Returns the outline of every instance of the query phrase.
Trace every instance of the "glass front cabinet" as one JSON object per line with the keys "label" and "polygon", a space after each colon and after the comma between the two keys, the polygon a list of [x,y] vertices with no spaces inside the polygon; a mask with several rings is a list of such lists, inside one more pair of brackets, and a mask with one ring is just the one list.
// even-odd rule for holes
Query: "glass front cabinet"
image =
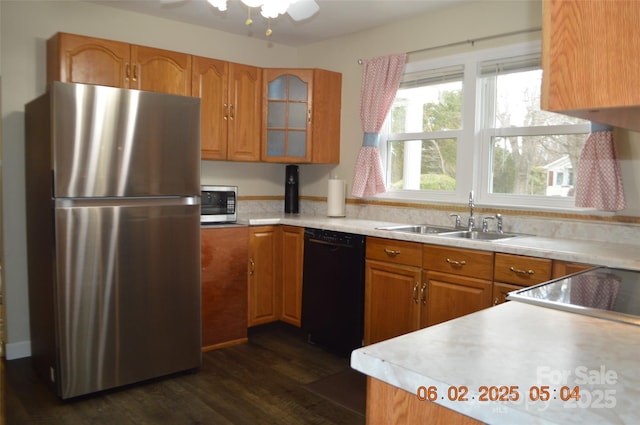
{"label": "glass front cabinet", "polygon": [[305,163],[339,163],[340,138],[341,74],[319,69],[264,69],[263,139],[263,160],[270,162]]}

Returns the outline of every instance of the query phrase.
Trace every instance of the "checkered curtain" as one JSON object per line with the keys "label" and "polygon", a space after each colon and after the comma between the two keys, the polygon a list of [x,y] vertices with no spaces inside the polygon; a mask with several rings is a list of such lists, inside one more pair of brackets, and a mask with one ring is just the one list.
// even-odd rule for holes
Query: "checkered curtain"
{"label": "checkered curtain", "polygon": [[380,155],[378,147],[380,130],[395,98],[404,69],[406,60],[406,53],[380,57],[364,61],[360,103],[361,123],[364,134],[363,143],[357,158],[352,185],[352,197],[363,197],[372,196],[386,191]]}
{"label": "checkered curtain", "polygon": [[612,128],[598,124],[592,123],[591,132],[586,141],[578,161],[575,196],[575,206],[593,208],[604,211],[619,211],[625,209],[626,203],[620,169],[617,157],[616,147],[614,141]]}

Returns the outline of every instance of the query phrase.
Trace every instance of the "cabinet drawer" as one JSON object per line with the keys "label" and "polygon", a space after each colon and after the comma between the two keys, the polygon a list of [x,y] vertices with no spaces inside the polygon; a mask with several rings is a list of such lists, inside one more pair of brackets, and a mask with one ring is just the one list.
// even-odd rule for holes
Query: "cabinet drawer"
{"label": "cabinet drawer", "polygon": [[480,251],[457,248],[451,248],[439,246],[425,245],[423,255],[423,268],[427,270],[431,270],[460,275],[474,277],[491,281],[493,277],[493,253],[486,251]]}
{"label": "cabinet drawer", "polygon": [[413,242],[401,241],[372,237],[368,237],[366,245],[366,258],[393,263],[420,267],[422,263],[422,244]]}
{"label": "cabinet drawer", "polygon": [[495,253],[494,281],[510,283],[523,286],[528,286],[551,280],[552,260],[548,259],[499,253]]}

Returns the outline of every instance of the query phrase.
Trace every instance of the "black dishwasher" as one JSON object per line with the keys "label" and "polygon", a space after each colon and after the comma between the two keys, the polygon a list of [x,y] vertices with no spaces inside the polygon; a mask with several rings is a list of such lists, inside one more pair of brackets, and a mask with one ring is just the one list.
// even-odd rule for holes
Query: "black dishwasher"
{"label": "black dishwasher", "polygon": [[307,228],[304,235],[303,291],[302,304],[302,329],[307,333],[309,342],[319,345],[342,357],[348,357],[353,350],[361,347],[363,343],[364,325],[364,282],[365,236],[326,230]]}

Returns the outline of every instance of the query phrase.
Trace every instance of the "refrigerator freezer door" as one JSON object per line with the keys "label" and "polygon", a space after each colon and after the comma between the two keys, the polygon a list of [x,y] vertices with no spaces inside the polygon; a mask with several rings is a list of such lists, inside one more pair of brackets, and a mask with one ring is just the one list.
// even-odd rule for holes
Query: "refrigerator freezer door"
{"label": "refrigerator freezer door", "polygon": [[158,93],[98,86],[55,82],[52,87],[52,101],[53,165],[55,176],[54,197],[117,197],[183,195],[198,195],[200,187],[200,99],[196,98]]}
{"label": "refrigerator freezer door", "polygon": [[57,391],[63,399],[198,367],[201,361],[201,333],[200,310],[199,205],[195,202],[181,200],[165,205],[155,201],[133,200],[118,206],[101,206],[101,201],[92,206],[71,202],[57,202],[55,210],[57,271],[55,290],[57,299],[58,349]]}

